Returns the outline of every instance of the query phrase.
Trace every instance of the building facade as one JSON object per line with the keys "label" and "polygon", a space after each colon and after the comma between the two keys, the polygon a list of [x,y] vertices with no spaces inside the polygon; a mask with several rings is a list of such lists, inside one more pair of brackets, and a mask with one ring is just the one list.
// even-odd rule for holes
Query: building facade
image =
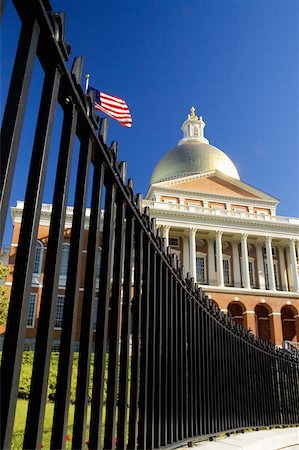
{"label": "building facade", "polygon": [[156,218],[157,224],[166,242],[178,256],[185,269],[223,311],[231,314],[234,319],[263,339],[279,345],[284,341],[299,342],[299,283],[298,279],[299,257],[299,218],[276,216],[276,210],[279,200],[241,181],[235,165],[225,153],[210,144],[204,135],[205,122],[196,115],[193,107],[190,113],[182,126],[183,136],[176,147],[164,155],[158,163],[153,172],[149,189],[144,201],[144,206],[150,206],[151,216]]}
{"label": "building facade", "polygon": [[[196,110],[192,109],[182,126],[183,136],[176,147],[162,157],[152,175],[149,189],[142,206],[149,206],[151,217],[155,217],[161,234],[173,253],[177,254],[185,270],[215,303],[225,312],[231,314],[236,321],[263,339],[280,346],[286,341],[295,346],[299,341],[299,282],[298,278],[299,258],[299,218],[276,216],[277,199],[241,181],[235,165],[225,153],[210,144],[204,135],[205,122],[194,114]],[[41,214],[34,265],[27,323],[26,344],[28,349],[34,348],[43,284],[43,272],[48,240],[52,205],[43,204]],[[53,340],[53,349],[58,351],[63,314],[73,208],[67,207],[64,242],[62,249]],[[24,202],[18,201],[16,206],[12,208],[13,234],[9,257],[9,273],[6,280],[8,295],[12,284],[15,258],[18,244]],[[86,209],[85,232],[83,244],[81,277],[79,291],[78,314],[76,333],[76,343],[79,339],[83,295],[89,219],[90,210]],[[97,280],[99,284],[101,248],[99,248]],[[94,314],[96,318],[97,304],[96,300]],[[0,334],[6,332],[2,326]]]}

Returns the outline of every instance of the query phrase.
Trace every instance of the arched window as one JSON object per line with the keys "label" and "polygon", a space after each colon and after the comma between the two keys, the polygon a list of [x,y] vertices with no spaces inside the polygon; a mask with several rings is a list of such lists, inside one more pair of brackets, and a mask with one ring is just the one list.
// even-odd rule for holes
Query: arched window
{"label": "arched window", "polygon": [[43,249],[43,245],[41,241],[37,241],[36,247],[36,251],[35,256],[33,268],[33,274],[32,283],[35,284],[39,284],[42,265]]}
{"label": "arched window", "polygon": [[230,314],[233,320],[237,323],[243,326],[244,326],[243,311],[244,313],[245,308],[243,304],[241,304],[238,302],[232,301],[234,302],[229,303],[228,308],[228,314]]}
{"label": "arched window", "polygon": [[266,341],[271,341],[271,333],[269,316],[269,312],[268,308],[264,305],[263,304],[259,304],[255,307],[255,311],[257,323],[257,336]]}
{"label": "arched window", "polygon": [[296,341],[297,337],[296,335],[295,316],[296,315],[298,314],[296,309],[286,305],[282,307],[281,312],[282,327],[283,335],[283,341]]}
{"label": "arched window", "polygon": [[67,273],[69,257],[70,246],[68,243],[64,243],[62,247],[62,251],[60,268],[59,277],[59,285],[61,286],[65,286],[66,284]]}

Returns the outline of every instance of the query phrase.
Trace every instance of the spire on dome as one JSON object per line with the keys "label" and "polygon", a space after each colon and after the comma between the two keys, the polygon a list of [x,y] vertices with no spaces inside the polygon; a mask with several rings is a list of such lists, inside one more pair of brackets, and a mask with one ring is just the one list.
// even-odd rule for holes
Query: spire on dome
{"label": "spire on dome", "polygon": [[184,134],[184,138],[179,141],[179,145],[186,142],[190,140],[208,144],[209,142],[204,136],[204,130],[205,124],[201,115],[199,119],[195,112],[195,108],[193,105],[190,110],[190,114],[188,114],[188,118],[185,121],[182,126],[182,130]]}

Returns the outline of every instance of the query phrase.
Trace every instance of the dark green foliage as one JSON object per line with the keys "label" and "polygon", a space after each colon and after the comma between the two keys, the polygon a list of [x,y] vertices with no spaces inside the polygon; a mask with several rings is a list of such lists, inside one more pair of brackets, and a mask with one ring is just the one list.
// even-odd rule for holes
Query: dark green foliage
{"label": "dark green foliage", "polygon": [[[18,393],[18,397],[24,399],[29,399],[32,368],[33,360],[34,356],[34,352],[30,351],[23,352],[23,357],[21,373]],[[57,371],[58,369],[59,353],[54,352],[51,356],[51,362],[48,383],[48,388],[47,397],[49,401],[54,401],[55,397],[56,387]],[[72,377],[70,397],[71,403],[75,403],[76,392],[76,388],[78,368],[78,360],[79,356],[78,353],[74,353]],[[91,399],[92,385],[93,365],[94,357],[92,353],[91,358],[90,373],[91,373],[90,377],[89,392],[88,391],[89,398],[89,402]]]}

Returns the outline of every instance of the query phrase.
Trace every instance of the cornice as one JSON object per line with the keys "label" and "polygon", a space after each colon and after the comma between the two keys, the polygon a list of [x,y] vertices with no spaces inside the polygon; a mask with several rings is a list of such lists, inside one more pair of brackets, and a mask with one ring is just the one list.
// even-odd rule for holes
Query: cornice
{"label": "cornice", "polygon": [[234,216],[223,216],[208,214],[204,214],[196,213],[188,211],[171,210],[171,215],[169,210],[156,209],[152,207],[150,209],[151,215],[158,220],[163,217],[165,219],[172,220],[173,223],[172,218],[180,217],[185,219],[178,223],[178,226],[181,226],[181,223],[186,223],[186,217],[193,219],[190,223],[194,223],[194,220],[201,223],[222,224],[232,224],[239,225],[241,229],[242,226],[249,225],[251,230],[254,226],[256,231],[261,231],[265,233],[267,229],[274,230],[286,230],[287,233],[293,232],[297,232],[299,235],[299,225],[295,224],[274,222],[269,221],[265,222],[261,222],[260,220],[250,219]]}

